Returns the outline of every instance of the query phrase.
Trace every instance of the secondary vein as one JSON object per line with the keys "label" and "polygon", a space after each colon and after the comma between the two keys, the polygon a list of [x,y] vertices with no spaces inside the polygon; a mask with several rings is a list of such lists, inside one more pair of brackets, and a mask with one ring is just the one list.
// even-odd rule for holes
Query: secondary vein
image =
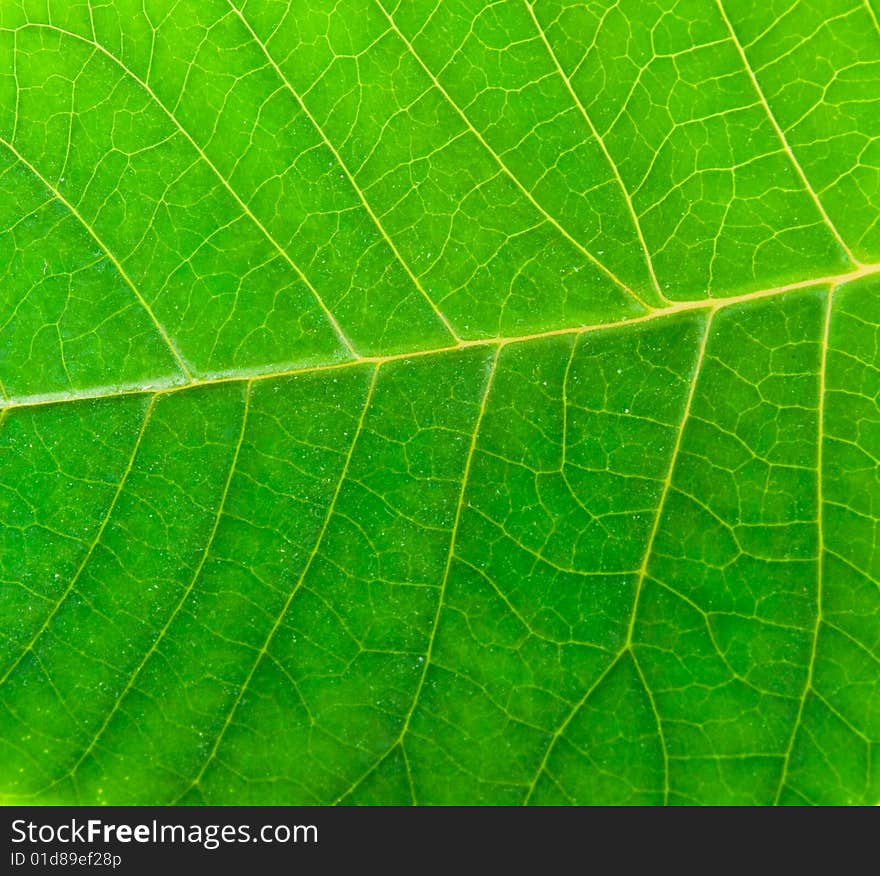
{"label": "secondary vein", "polygon": [[353,173],[292,84],[270,53],[268,49],[255,32],[241,10],[234,6],[231,0],[227,1],[274,70],[331,153],[351,185],[368,215],[388,245],[396,259],[421,295],[444,326],[449,335],[457,342],[462,341],[450,322],[427,292],[419,279],[402,256],[393,240],[369,202],[364,191],[358,184]]}
{"label": "secondary vein", "polygon": [[74,778],[80,766],[97,746],[128,693],[132,690],[140,674],[163,640],[169,629],[188,599],[200,577],[216,537],[220,522],[224,514],[231,483],[235,474],[241,449],[244,441],[249,415],[252,383],[248,382],[245,390],[242,419],[236,444],[234,448],[230,465],[211,530],[201,554],[198,564],[188,585],[184,589],[174,608],[149,648],[126,682],[91,741],[68,772],[66,777]]}
{"label": "secondary vein", "polygon": [[152,309],[127,272],[108,246],[95,230],[85,219],[77,208],[29,161],[20,153],[12,143],[0,136],[0,143],[58,200],[79,223],[105,254],[148,316],[182,373],[187,379],[192,380],[193,376],[182,354],[172,340],[166,328],[159,320]]}
{"label": "secondary vein", "polygon": [[429,78],[434,86],[504,173],[540,214],[548,222],[626,295],[634,300],[647,311],[651,310],[648,304],[619,278],[600,260],[594,255],[539,203],[531,191],[521,182],[473,124],[469,118],[453,99],[446,89],[416,51],[411,43],[398,27],[394,19],[379,0],[375,0],[394,32],[406,47],[408,51]]}
{"label": "secondary vein", "polygon": [[362,408],[338,479],[319,532],[312,549],[295,584],[291,589],[283,605],[257,654],[234,699],[218,732],[213,745],[187,790],[197,787],[202,780],[208,768],[215,758],[228,729],[231,725],[254,676],[259,668],[284,620],[295,597],[301,588],[318,553],[334,513],[342,487],[347,477],[351,461],[363,428],[364,422],[372,400],[378,376],[380,365],[375,365]]}
{"label": "secondary vein", "polygon": [[795,154],[767,99],[735,30],[725,10],[722,0],[715,0],[718,10],[730,34],[731,39],[741,59],[744,68],[759,98],[769,120],[782,146],[808,194],[825,223],[852,264],[856,265],[860,264],[830,218]]}
{"label": "secondary vein", "polygon": [[27,654],[32,652],[37,642],[49,627],[64,603],[73,591],[83,572],[93,555],[101,539],[121,495],[125,484],[132,470],[136,456],[153,413],[157,396],[153,396],[146,408],[145,413],[126,466],[117,486],[115,493],[84,556],[67,586],[42,624],[31,638],[18,657],[0,679],[0,686],[6,681],[22,662]]}

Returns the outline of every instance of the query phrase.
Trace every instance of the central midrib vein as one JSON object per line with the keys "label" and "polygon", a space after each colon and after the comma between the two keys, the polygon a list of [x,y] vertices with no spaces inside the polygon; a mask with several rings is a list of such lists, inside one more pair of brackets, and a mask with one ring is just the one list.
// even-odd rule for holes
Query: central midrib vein
{"label": "central midrib vein", "polygon": [[201,374],[188,381],[176,376],[135,384],[124,384],[96,387],[73,392],[69,391],[21,396],[13,395],[0,401],[0,411],[59,403],[100,399],[144,393],[161,394],[234,381],[264,380],[348,368],[360,365],[375,365],[421,357],[448,354],[473,347],[504,346],[567,335],[577,335],[616,329],[651,322],[684,313],[707,310],[716,311],[740,304],[771,298],[794,292],[822,287],[836,287],[868,276],[880,274],[880,263],[861,266],[853,271],[800,281],[727,298],[681,301],[667,307],[652,309],[645,315],[607,322],[559,328],[524,335],[473,339],[442,347],[409,351],[381,356],[357,356],[345,360],[305,365],[268,365],[265,370]]}

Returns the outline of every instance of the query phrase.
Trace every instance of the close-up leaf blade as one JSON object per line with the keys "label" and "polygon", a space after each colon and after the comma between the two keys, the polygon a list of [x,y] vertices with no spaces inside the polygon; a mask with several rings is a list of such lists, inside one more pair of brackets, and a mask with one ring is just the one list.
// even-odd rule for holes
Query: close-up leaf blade
{"label": "close-up leaf blade", "polygon": [[880,800],[880,560],[877,554],[880,434],[880,30],[873,0],[750,4],[744,0],[364,2],[13,0],[0,7],[0,801],[41,804],[876,805]]}

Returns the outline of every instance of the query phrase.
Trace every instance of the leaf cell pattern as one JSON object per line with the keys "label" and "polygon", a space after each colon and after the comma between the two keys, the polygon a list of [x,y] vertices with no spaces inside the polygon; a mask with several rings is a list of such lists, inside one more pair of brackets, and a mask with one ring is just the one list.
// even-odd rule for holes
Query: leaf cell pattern
{"label": "leaf cell pattern", "polygon": [[876,804],[880,799],[880,86],[880,13],[871,0],[651,0],[457,0],[450,2],[227,0],[9,0],[0,7],[0,787],[7,802],[150,804]]}

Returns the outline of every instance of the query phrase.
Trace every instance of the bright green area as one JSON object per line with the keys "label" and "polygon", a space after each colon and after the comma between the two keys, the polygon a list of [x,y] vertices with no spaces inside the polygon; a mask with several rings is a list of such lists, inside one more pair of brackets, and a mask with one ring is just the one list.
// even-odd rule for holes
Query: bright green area
{"label": "bright green area", "polygon": [[880,804],[880,12],[873,2],[457,0],[451,2],[206,0],[13,0],[0,4],[0,802],[155,804]]}

